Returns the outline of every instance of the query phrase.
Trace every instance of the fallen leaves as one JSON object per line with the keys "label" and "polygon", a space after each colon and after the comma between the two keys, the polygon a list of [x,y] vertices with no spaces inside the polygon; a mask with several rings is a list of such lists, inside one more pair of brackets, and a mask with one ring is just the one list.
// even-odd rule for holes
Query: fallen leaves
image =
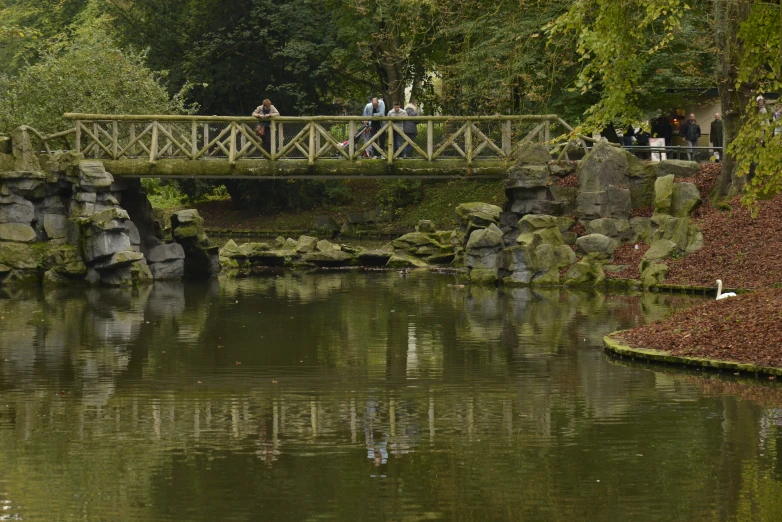
{"label": "fallen leaves", "polygon": [[[765,366],[782,367],[782,323],[777,316],[782,304],[782,289],[766,289],[718,301],[714,300],[676,313],[667,320],[638,327],[621,334],[620,338],[634,347],[652,348],[667,351],[676,356],[693,356],[755,364]],[[741,323],[736,323],[735,317],[742,317]]]}

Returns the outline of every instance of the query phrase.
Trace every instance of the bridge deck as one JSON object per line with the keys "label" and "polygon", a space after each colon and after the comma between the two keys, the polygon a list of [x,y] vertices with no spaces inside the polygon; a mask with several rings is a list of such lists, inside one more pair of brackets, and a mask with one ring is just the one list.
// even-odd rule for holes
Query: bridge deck
{"label": "bridge deck", "polygon": [[[359,177],[406,178],[473,178],[502,177],[515,158],[521,144],[535,141],[550,145],[552,126],[559,134],[572,131],[571,127],[555,115],[493,116],[460,117],[456,116],[424,116],[407,119],[408,127],[403,130],[399,119],[344,116],[279,117],[268,120],[264,137],[256,134],[257,119],[209,116],[65,114],[66,118],[74,121],[74,128],[49,136],[38,135],[47,151],[59,145],[104,162],[107,170],[117,176],[140,177],[161,177],[329,179]],[[374,132],[365,127],[365,121],[375,122]],[[379,159],[367,158],[371,153]]]}

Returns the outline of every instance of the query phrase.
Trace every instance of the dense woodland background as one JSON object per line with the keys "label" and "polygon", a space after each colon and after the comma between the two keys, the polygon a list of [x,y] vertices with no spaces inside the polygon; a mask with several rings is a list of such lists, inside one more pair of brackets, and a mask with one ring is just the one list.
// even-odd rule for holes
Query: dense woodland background
{"label": "dense woodland background", "polygon": [[[782,185],[782,144],[760,133],[762,122],[752,107],[755,92],[778,92],[782,59],[782,15],[778,3],[749,0],[432,0],[0,0],[0,134],[22,123],[53,133],[68,125],[60,117],[65,112],[136,113],[176,113],[247,115],[266,97],[285,115],[358,114],[370,96],[382,96],[387,100],[404,99],[406,89],[431,114],[490,114],[557,113],[586,132],[612,121],[642,123],[659,112],[686,105],[711,89],[719,89],[725,115],[726,137],[736,144],[726,165],[718,197],[744,190],[751,199],[776,194]],[[757,179],[745,188],[747,173]]]}

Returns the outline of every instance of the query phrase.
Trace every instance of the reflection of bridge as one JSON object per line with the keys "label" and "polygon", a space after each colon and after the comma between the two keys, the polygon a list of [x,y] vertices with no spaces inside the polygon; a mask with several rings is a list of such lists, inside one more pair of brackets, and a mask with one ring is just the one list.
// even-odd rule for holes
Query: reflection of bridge
{"label": "reflection of bridge", "polygon": [[[278,176],[287,178],[404,177],[502,177],[522,143],[535,141],[549,144],[552,131],[559,135],[573,130],[557,115],[487,116],[424,116],[408,119],[416,122],[417,133],[408,135],[386,121],[401,121],[389,118],[372,118],[383,123],[380,131],[365,140],[360,132],[366,118],[349,116],[281,117],[269,120],[268,136],[260,139],[254,132],[256,118],[238,117],[155,115],[110,115],[66,114],[66,118],[74,121],[74,128],[49,136],[37,135],[46,150],[63,147],[103,161],[108,171],[115,175],[137,177],[165,177],[169,176],[255,178]],[[370,146],[381,159],[364,158]],[[403,157],[405,146],[410,148],[410,158]],[[403,145],[394,148],[394,138]]]}

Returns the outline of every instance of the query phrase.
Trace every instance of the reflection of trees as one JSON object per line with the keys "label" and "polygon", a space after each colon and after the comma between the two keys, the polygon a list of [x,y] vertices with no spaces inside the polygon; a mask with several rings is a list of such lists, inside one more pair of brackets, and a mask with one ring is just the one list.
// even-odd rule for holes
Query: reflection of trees
{"label": "reflection of trees", "polygon": [[[244,499],[237,516],[306,519],[321,515],[345,519],[381,519],[392,513],[444,512],[451,519],[658,519],[673,498],[680,518],[732,519],[736,513],[763,513],[742,500],[743,493],[771,497],[779,486],[759,482],[758,447],[771,455],[780,432],[775,420],[733,389],[714,389],[680,376],[606,363],[600,345],[603,334],[663,314],[673,298],[659,295],[619,296],[557,290],[494,290],[448,287],[449,280],[420,272],[418,273],[288,275],[199,285],[163,284],[137,290],[45,290],[1,298],[0,373],[0,462],[9,496],[30,509],[51,509],[51,519],[68,519],[76,491],[92,495],[80,518],[106,518],[107,505],[137,519],[177,515],[182,519],[222,519],[225,498]],[[647,500],[643,509],[632,501]]]}

